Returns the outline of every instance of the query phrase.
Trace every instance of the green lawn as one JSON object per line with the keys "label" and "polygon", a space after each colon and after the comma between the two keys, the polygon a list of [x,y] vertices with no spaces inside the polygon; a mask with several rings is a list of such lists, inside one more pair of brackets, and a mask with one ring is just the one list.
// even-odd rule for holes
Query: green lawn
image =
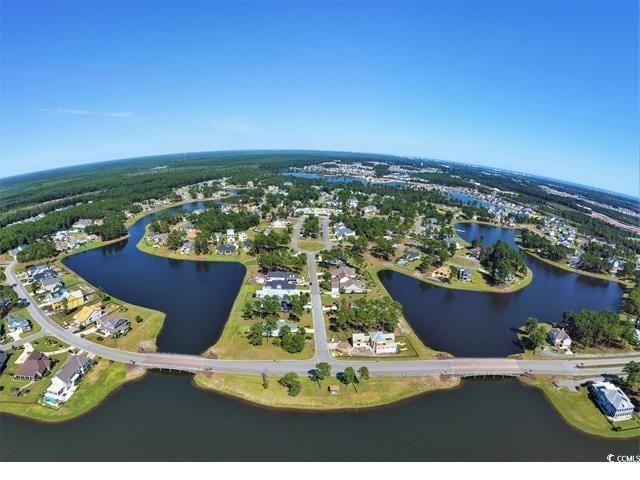
{"label": "green lawn", "polygon": [[[18,316],[22,316],[28,320],[31,326],[31,330],[24,332],[20,335],[20,338],[24,338],[32,335],[39,332],[41,329],[40,325],[33,321],[33,320],[26,308],[21,308],[11,312],[11,315]],[[7,341],[12,342],[11,338],[6,334],[8,334],[7,321],[7,317],[2,318],[2,324],[3,328],[1,329],[6,337]]]}
{"label": "green lawn", "polygon": [[[127,367],[120,363],[112,363],[106,360],[99,360],[79,383],[79,389],[69,400],[58,409],[53,408],[40,404],[39,400],[50,383],[50,376],[36,383],[29,394],[15,398],[11,396],[11,388],[0,391],[0,412],[17,415],[48,422],[57,422],[67,420],[86,413],[97,406],[112,392],[127,381],[135,378],[135,374],[127,372]],[[0,377],[0,385],[25,382],[13,382],[7,379],[7,369]],[[57,365],[58,369],[62,362]]]}
{"label": "green lawn", "polygon": [[[295,354],[288,353],[281,348],[272,345],[270,341],[265,338],[261,346],[253,346],[248,343],[246,332],[255,321],[245,320],[242,315],[242,310],[245,302],[250,301],[255,291],[261,288],[261,286],[247,282],[258,270],[258,263],[254,260],[246,264],[247,270],[242,285],[233,305],[225,327],[217,343],[208,350],[208,354],[214,355],[218,358],[231,359],[305,359],[312,358],[314,354],[314,344],[313,339],[306,341],[305,347],[302,352]],[[304,315],[301,321],[301,325],[312,325],[309,315]]]}
{"label": "green lawn", "polygon": [[[269,387],[265,390],[262,385],[262,377],[254,375],[220,374],[199,374],[194,377],[195,384],[200,387],[240,398],[257,404],[274,407],[315,410],[330,410],[374,407],[389,404],[427,392],[453,388],[459,385],[459,379],[455,378],[442,379],[438,377],[373,377],[356,385],[357,391],[351,385],[347,386],[340,383],[334,376],[318,384],[306,376],[300,376],[302,387],[300,394],[294,397],[288,395],[287,390],[278,383],[279,376],[268,377]],[[328,393],[328,385],[339,385],[340,391],[336,396]]]}
{"label": "green lawn", "polygon": [[594,402],[590,399],[586,388],[582,388],[579,392],[571,392],[564,388],[557,388],[552,384],[553,378],[540,376],[535,379],[523,379],[524,383],[542,389],[548,399],[567,422],[573,426],[587,433],[608,438],[629,438],[640,437],[640,420],[636,414],[632,420],[616,422],[616,426],[620,427],[620,431],[616,431],[601,412]]}

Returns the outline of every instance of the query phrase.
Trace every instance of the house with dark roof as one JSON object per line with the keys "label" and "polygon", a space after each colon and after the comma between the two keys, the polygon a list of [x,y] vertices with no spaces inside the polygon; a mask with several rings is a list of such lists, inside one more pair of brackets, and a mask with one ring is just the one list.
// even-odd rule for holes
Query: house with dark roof
{"label": "house with dark roof", "polygon": [[34,350],[29,355],[25,361],[20,367],[14,376],[14,380],[34,381],[42,378],[46,372],[50,371],[51,365],[51,359],[41,352]]}
{"label": "house with dark roof", "polygon": [[8,359],[8,355],[4,350],[0,350],[0,371],[1,373],[3,369],[6,364]]}
{"label": "house with dark roof", "polygon": [[237,251],[237,247],[234,245],[222,244],[224,245],[221,245],[217,248],[216,253],[222,255],[226,255],[235,254]]}

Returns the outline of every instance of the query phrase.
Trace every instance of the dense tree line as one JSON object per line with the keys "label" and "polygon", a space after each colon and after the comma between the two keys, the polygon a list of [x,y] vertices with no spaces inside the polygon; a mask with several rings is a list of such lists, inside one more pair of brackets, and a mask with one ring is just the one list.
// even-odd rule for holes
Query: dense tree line
{"label": "dense tree line", "polygon": [[526,273],[525,255],[523,253],[512,248],[505,241],[499,240],[493,245],[482,249],[479,260],[484,268],[488,271],[491,282],[495,284],[503,284],[514,279],[516,275],[521,275]]}
{"label": "dense tree line", "polygon": [[553,243],[553,242],[528,230],[524,229],[521,233],[521,238],[523,247],[535,250],[541,257],[556,261],[560,261],[566,258],[566,257],[571,251],[570,249],[562,245]]}
{"label": "dense tree line", "polygon": [[402,309],[401,305],[387,296],[375,299],[363,298],[359,298],[350,305],[343,305],[330,320],[332,329],[339,331],[351,330],[357,332],[366,332],[378,330],[393,332],[397,326],[400,320]]}
{"label": "dense tree line", "polygon": [[263,271],[275,270],[286,271],[301,272],[306,262],[306,255],[302,254],[294,255],[286,251],[279,250],[275,251],[269,251],[261,253],[258,257],[258,264]]}
{"label": "dense tree line", "polygon": [[30,244],[18,253],[17,258],[18,262],[29,262],[41,259],[55,257],[58,253],[53,242],[49,240],[41,240]]}
{"label": "dense tree line", "polygon": [[569,311],[565,312],[564,319],[568,326],[568,330],[573,339],[577,341],[582,345],[586,347],[622,347],[628,345],[636,345],[637,341],[635,329],[632,323],[626,320],[622,319],[618,313],[611,311],[602,311],[582,310],[578,312]]}

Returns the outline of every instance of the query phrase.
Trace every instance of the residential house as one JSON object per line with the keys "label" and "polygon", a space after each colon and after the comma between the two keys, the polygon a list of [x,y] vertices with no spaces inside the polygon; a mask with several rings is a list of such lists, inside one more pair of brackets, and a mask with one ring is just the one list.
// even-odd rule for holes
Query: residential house
{"label": "residential house", "polygon": [[122,317],[111,315],[106,315],[101,317],[97,321],[97,328],[102,334],[116,338],[127,334],[131,328],[131,324],[130,321]]}
{"label": "residential house", "polygon": [[31,330],[31,326],[29,321],[25,317],[21,315],[15,315],[9,314],[7,317],[7,327],[8,331],[12,333],[17,332],[23,332],[21,333],[27,332]]}
{"label": "residential house", "polygon": [[166,244],[168,237],[168,233],[151,233],[148,237],[148,239],[152,242],[154,246],[161,246]]}
{"label": "residential house", "polygon": [[50,293],[62,287],[62,282],[59,277],[55,276],[51,276],[43,279],[40,283],[42,289]]}
{"label": "residential house", "polygon": [[48,370],[50,372],[51,364],[51,359],[44,354],[36,350],[33,350],[15,374],[14,376],[14,380],[34,381],[42,378]]}
{"label": "residential house", "polygon": [[233,242],[235,239],[235,233],[234,229],[227,229],[226,232],[226,240],[229,242]]}
{"label": "residential house", "polygon": [[66,306],[67,310],[73,310],[82,306],[83,306],[85,301],[83,292],[79,288],[78,290],[70,291],[66,299]]}
{"label": "residential house", "polygon": [[299,280],[299,276],[297,273],[286,271],[277,271],[268,271],[266,275],[266,282],[279,281],[285,281],[289,283],[296,284]]}
{"label": "residential house", "polygon": [[363,209],[362,211],[363,215],[374,215],[378,213],[378,208],[374,205],[366,205]]}
{"label": "residential house", "polygon": [[190,254],[194,252],[194,243],[192,240],[188,240],[183,243],[183,244],[180,249],[180,253],[183,254]]}
{"label": "residential house", "polygon": [[441,280],[450,278],[451,274],[451,267],[447,264],[445,264],[433,271],[432,276],[433,278]]}
{"label": "residential house", "polygon": [[352,344],[354,349],[358,349],[367,350],[375,354],[385,354],[396,353],[398,345],[395,340],[395,334],[376,331],[375,332],[363,333],[354,333],[352,336]]}
{"label": "residential house", "polygon": [[594,397],[596,402],[604,413],[610,420],[615,421],[623,420],[631,418],[634,410],[634,405],[623,391],[618,387],[609,382],[601,382],[592,385],[588,388]]}
{"label": "residential house", "polygon": [[278,337],[282,328],[286,326],[289,328],[292,333],[297,332],[298,328],[298,324],[294,322],[288,322],[282,319],[281,319],[276,322],[275,328],[270,331],[264,323],[263,326],[263,335],[265,336]]}
{"label": "residential house", "polygon": [[239,232],[237,236],[238,237],[238,241],[243,242],[247,240],[248,238],[246,232]]}
{"label": "residential house", "polygon": [[397,353],[397,344],[395,340],[395,334],[377,331],[375,332],[370,332],[370,342],[372,350],[376,354],[382,354]]}
{"label": "residential house", "polygon": [[78,219],[72,226],[72,228],[80,230],[83,230],[88,227],[92,225],[92,223],[93,223],[91,219]]}
{"label": "residential house", "polygon": [[343,222],[334,225],[334,232],[335,236],[338,241],[342,241],[343,239],[356,236],[356,232],[345,226]]}
{"label": "residential house", "polygon": [[551,344],[555,347],[566,349],[571,348],[572,340],[569,336],[564,329],[554,327],[549,330],[548,335],[548,339]]}
{"label": "residential house", "polygon": [[280,280],[276,280],[266,282],[264,287],[256,292],[255,294],[257,298],[263,298],[269,296],[276,296],[280,298],[289,295],[297,295],[303,292],[302,290],[297,290],[295,283],[291,283],[286,281]]}
{"label": "residential house", "polygon": [[421,259],[421,255],[419,252],[415,251],[406,251],[403,256],[406,262],[410,262]]}
{"label": "residential house", "polygon": [[50,270],[48,266],[45,264],[41,263],[39,264],[33,265],[26,268],[25,272],[26,274],[29,278],[33,278],[36,274],[42,273]]}
{"label": "residential house", "polygon": [[218,247],[216,251],[217,254],[224,255],[235,254],[237,251],[237,247],[234,245],[223,244]]}
{"label": "residential house", "polygon": [[460,281],[465,282],[471,282],[472,280],[472,270],[469,268],[463,268],[458,271],[458,277]]}
{"label": "residential house", "polygon": [[274,228],[279,229],[286,228],[289,224],[290,223],[286,220],[282,219],[276,219],[271,222],[271,227]]}
{"label": "residential house", "polygon": [[55,375],[45,393],[43,399],[45,403],[54,406],[58,406],[66,401],[74,393],[76,385],[76,381],[83,375],[87,373],[91,365],[91,360],[83,353],[78,355],[71,355]]}
{"label": "residential house", "polygon": [[91,324],[95,322],[105,314],[105,307],[101,304],[90,305],[85,306],[73,316],[73,320],[72,324],[76,327],[86,327]]}

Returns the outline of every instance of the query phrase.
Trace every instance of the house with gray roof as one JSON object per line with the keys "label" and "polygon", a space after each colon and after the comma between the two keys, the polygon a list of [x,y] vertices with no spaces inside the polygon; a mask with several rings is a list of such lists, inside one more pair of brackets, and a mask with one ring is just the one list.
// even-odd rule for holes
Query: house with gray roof
{"label": "house with gray roof", "polygon": [[53,276],[42,279],[40,283],[42,289],[48,292],[52,292],[58,289],[62,286],[62,282],[60,278],[56,276]]}
{"label": "house with gray roof", "polygon": [[82,376],[87,373],[91,366],[92,362],[85,354],[71,355],[64,364],[53,377],[50,385],[45,392],[43,399],[44,403],[56,407],[68,400],[75,390],[77,380]]}
{"label": "house with gray roof", "polygon": [[551,344],[555,347],[562,348],[570,348],[572,341],[570,337],[564,329],[554,327],[549,330],[548,335],[548,339]]}
{"label": "house with gray roof", "polygon": [[27,332],[31,330],[31,326],[28,320],[24,316],[20,315],[15,315],[9,314],[7,317],[7,329],[11,332]]}
{"label": "house with gray roof", "polygon": [[108,315],[97,320],[97,326],[99,331],[104,334],[116,338],[126,334],[131,328],[131,324],[129,320],[115,315]]}
{"label": "house with gray roof", "polygon": [[603,412],[610,420],[615,421],[623,420],[631,418],[634,410],[634,405],[624,392],[618,387],[609,382],[594,383],[589,388],[596,402]]}

